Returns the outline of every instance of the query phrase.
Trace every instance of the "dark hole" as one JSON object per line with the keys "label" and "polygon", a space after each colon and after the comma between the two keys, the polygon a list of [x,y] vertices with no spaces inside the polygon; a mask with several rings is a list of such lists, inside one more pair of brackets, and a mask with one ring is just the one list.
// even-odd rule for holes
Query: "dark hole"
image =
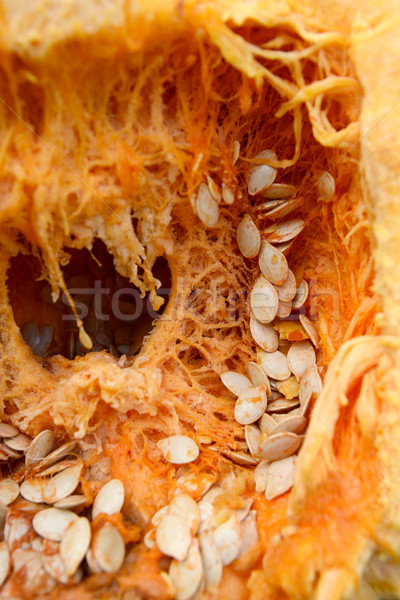
{"label": "dark hole", "polygon": [[117,358],[124,354],[132,356],[139,352],[145,336],[151,332],[154,320],[158,318],[165,309],[170,292],[171,278],[168,262],[162,257],[158,258],[153,267],[153,274],[162,283],[157,293],[164,298],[164,305],[156,312],[151,305],[148,293],[143,299],[138,289],[116,271],[112,257],[101,240],[96,240],[92,251],[72,249],[65,249],[71,256],[69,263],[63,269],[65,282],[74,302],[78,315],[82,319],[85,330],[93,342],[93,349],[87,350],[80,342],[75,317],[65,294],[61,294],[57,301],[53,302],[50,285],[44,280],[40,280],[41,270],[40,260],[32,255],[21,254],[11,259],[8,274],[8,289],[15,320],[25,341],[35,354],[44,358],[59,354],[71,359],[91,351],[107,351]]}

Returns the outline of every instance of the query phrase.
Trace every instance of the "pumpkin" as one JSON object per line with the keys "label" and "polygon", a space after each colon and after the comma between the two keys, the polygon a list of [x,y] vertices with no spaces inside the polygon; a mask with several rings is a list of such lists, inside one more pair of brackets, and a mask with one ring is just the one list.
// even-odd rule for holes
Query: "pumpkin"
{"label": "pumpkin", "polygon": [[[237,2],[188,0],[184,2],[24,2],[1,1],[1,33],[0,368],[2,480],[0,484],[4,541],[0,542],[2,597],[115,598],[345,599],[400,596],[399,447],[399,285],[398,134],[398,28],[395,4],[328,2]],[[297,399],[306,372],[324,380],[321,392],[312,384],[304,407]],[[274,317],[262,317],[272,304],[257,304],[254,289],[271,295]],[[98,297],[105,324],[84,311]],[[279,340],[274,351],[257,348],[263,335]],[[284,370],[266,376],[272,353]],[[295,286],[297,312],[292,297],[281,295],[291,281]],[[285,239],[281,229],[293,231],[297,224],[302,232]],[[94,280],[101,282],[100,296],[94,293]],[[279,482],[272,493],[268,481]]]}

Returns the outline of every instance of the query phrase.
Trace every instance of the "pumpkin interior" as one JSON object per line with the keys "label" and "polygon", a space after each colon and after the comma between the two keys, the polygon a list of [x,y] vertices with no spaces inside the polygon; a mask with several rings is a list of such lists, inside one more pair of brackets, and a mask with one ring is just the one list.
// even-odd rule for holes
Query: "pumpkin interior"
{"label": "pumpkin interior", "polygon": [[[368,202],[361,188],[355,128],[359,116],[361,93],[343,40],[335,34],[308,32],[287,22],[268,27],[249,22],[240,27],[232,25],[213,40],[188,24],[183,31],[166,28],[137,52],[123,39],[95,37],[85,41],[73,40],[51,48],[43,62],[3,55],[0,85],[5,102],[0,108],[2,135],[2,197],[0,201],[0,234],[3,247],[0,274],[2,352],[0,384],[3,417],[32,436],[48,426],[61,438],[76,437],[83,440],[84,490],[93,495],[105,479],[119,477],[129,496],[125,516],[130,523],[144,528],[155,511],[167,502],[182,471],[163,462],[156,444],[163,437],[183,432],[200,441],[201,451],[198,461],[187,468],[197,476],[227,472],[232,464],[220,451],[241,449],[244,441],[243,427],[233,420],[233,397],[220,382],[220,374],[228,369],[244,372],[247,361],[254,360],[255,346],[249,331],[249,291],[257,276],[256,261],[243,258],[237,246],[236,229],[244,213],[250,214],[261,233],[270,222],[257,211],[259,198],[247,195],[246,178],[251,158],[264,149],[274,149],[278,157],[278,181],[295,185],[301,202],[289,218],[302,217],[307,225],[286,256],[299,282],[304,277],[311,285],[307,311],[322,335],[317,362],[324,373],[345,340],[377,331],[373,318],[379,307],[372,290],[373,275]],[[287,523],[288,494],[270,502],[254,491],[249,474],[241,478],[233,504],[245,493],[254,497],[262,543],[247,560],[226,569],[219,597],[246,597],[248,576],[254,597],[269,593],[305,594],[310,585],[305,561],[322,570],[322,559],[343,553],[344,565],[355,551],[359,531],[376,515],[370,503],[376,481],[364,463],[375,461],[372,442],[363,440],[354,407],[362,387],[362,372],[349,385],[349,406],[340,413],[332,450],[338,465],[329,485],[316,487],[306,499],[306,511],[295,514],[301,533],[270,545]],[[155,279],[160,257],[169,264],[172,291],[161,318],[151,327],[138,354],[121,366],[106,352],[68,359],[65,352],[43,358],[34,356],[22,339],[18,328],[38,314],[38,326],[50,321],[64,349],[66,332],[61,321],[38,309],[41,286],[50,284],[55,294],[65,289],[65,279],[87,260],[97,240],[102,240],[120,276],[151,299],[154,310],[162,308]],[[159,577],[160,556],[133,545],[129,566],[131,573],[119,582],[123,590],[136,585],[143,597],[168,595]],[[236,200],[232,205],[221,204],[217,226],[205,228],[193,210],[193,197],[207,175],[231,188]],[[318,193],[317,180],[327,170],[334,178],[337,190],[330,202],[323,202]],[[236,47],[238,54],[245,48],[261,71],[255,76],[229,51]],[[21,279],[34,263],[41,280],[21,285]],[[111,582],[92,577],[93,595]],[[233,165],[233,143],[240,141],[240,159]],[[355,541],[343,550],[343,530]],[[284,579],[290,565],[297,565],[289,578]],[[297,99],[294,87],[305,94]],[[224,49],[223,33],[230,41]],[[356,461],[352,448],[359,447]]]}

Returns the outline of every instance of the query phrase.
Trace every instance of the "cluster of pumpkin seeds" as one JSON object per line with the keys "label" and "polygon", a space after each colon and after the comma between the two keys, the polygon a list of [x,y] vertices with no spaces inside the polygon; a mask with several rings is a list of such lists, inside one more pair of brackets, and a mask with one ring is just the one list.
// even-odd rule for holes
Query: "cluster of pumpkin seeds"
{"label": "cluster of pumpkin seeds", "polygon": [[251,510],[252,498],[244,499],[241,508],[231,509],[223,502],[218,506],[216,502],[218,496],[230,491],[235,474],[232,472],[218,483],[213,484],[208,479],[203,486],[200,500],[197,502],[187,493],[178,492],[168,504],[155,513],[151,521],[151,525],[144,537],[144,543],[149,548],[156,546],[166,556],[172,558],[167,575],[177,600],[188,600],[196,597],[203,590],[210,592],[216,589],[221,580],[224,567],[243,556],[255,546],[259,539],[256,520],[256,510]]}
{"label": "cluster of pumpkin seeds", "polygon": [[125,543],[119,531],[112,523],[100,519],[94,531],[91,526],[90,517],[94,519],[100,514],[109,515],[120,513],[125,497],[123,483],[117,479],[112,479],[101,488],[95,499],[91,508],[86,496],[78,491],[83,464],[81,459],[74,452],[77,443],[71,441],[54,448],[54,433],[46,429],[32,439],[10,425],[0,423],[1,447],[10,449],[15,453],[7,456],[7,461],[18,460],[12,477],[0,480],[0,531],[3,539],[0,543],[0,584],[3,594],[13,590],[13,577],[17,578],[23,569],[33,572],[43,583],[45,589],[50,590],[58,583],[78,583],[86,573],[117,572],[125,559]]}

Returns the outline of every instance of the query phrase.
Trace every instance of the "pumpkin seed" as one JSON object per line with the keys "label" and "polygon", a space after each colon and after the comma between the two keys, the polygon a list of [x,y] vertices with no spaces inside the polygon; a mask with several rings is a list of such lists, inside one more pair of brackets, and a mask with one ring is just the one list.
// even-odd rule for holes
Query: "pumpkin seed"
{"label": "pumpkin seed", "polygon": [[78,519],[78,516],[74,513],[70,511],[53,508],[47,508],[36,513],[33,519],[32,524],[35,531],[42,537],[55,542],[60,542],[69,525]]}
{"label": "pumpkin seed", "polygon": [[271,436],[275,434],[283,432],[300,433],[303,431],[306,425],[306,420],[303,416],[299,415],[295,416],[288,416],[280,421],[271,431],[270,434]]}
{"label": "pumpkin seed", "polygon": [[155,546],[156,542],[155,541],[155,536],[156,530],[153,528],[146,532],[146,533],[143,538],[143,542],[146,547],[146,548],[151,549]]}
{"label": "pumpkin seed", "polygon": [[94,501],[92,509],[92,520],[99,514],[102,513],[109,515],[121,512],[125,497],[124,487],[122,483],[119,479],[112,479],[104,485],[98,493]]}
{"label": "pumpkin seed", "polygon": [[31,502],[35,503],[39,503],[43,502],[43,492],[45,488],[46,483],[44,480],[37,478],[31,478],[33,479],[28,479],[23,482],[20,487],[20,493],[22,497]]}
{"label": "pumpkin seed", "polygon": [[260,386],[266,386],[266,391],[268,397],[271,391],[270,388],[269,381],[267,376],[263,370],[260,365],[254,362],[250,361],[247,366],[247,372],[250,379],[253,385],[257,387]]}
{"label": "pumpkin seed", "polygon": [[187,494],[177,494],[170,502],[168,508],[168,514],[179,516],[188,525],[192,535],[196,534],[199,526],[200,518],[200,514],[198,506],[191,496]]}
{"label": "pumpkin seed", "polygon": [[222,191],[222,198],[224,202],[228,205],[234,204],[233,203],[235,198],[233,191],[224,183],[223,182],[221,187]]}
{"label": "pumpkin seed", "polygon": [[273,417],[266,413],[264,413],[258,423],[261,434],[267,433],[269,434],[276,425],[276,421]]}
{"label": "pumpkin seed", "polygon": [[[264,216],[267,215],[270,210],[279,206],[285,203],[285,199],[278,199],[274,200],[269,200],[260,204],[259,204],[255,207],[257,211],[261,211],[264,212]],[[269,189],[268,187],[267,190]]]}
{"label": "pumpkin seed", "polygon": [[36,345],[38,336],[38,329],[37,324],[33,321],[29,321],[24,323],[21,329],[21,334],[23,339],[28,346],[32,349]]}
{"label": "pumpkin seed", "polygon": [[299,395],[300,403],[302,406],[306,403],[308,398],[314,394],[318,397],[322,391],[322,381],[320,375],[319,375],[317,366],[313,364],[313,366],[309,368],[302,378],[299,388]]}
{"label": "pumpkin seed", "polygon": [[290,200],[286,200],[282,202],[277,206],[265,213],[265,216],[270,220],[275,221],[284,217],[285,217],[295,210],[302,204],[303,200],[302,198],[294,198]]}
{"label": "pumpkin seed", "polygon": [[269,436],[264,439],[261,438],[259,448],[257,452],[257,456],[269,462],[273,462],[294,454],[300,446],[300,440],[298,434],[287,432],[282,432],[269,435]]}
{"label": "pumpkin seed", "polygon": [[252,455],[256,452],[260,441],[261,433],[259,429],[256,425],[253,424],[249,425],[245,425],[245,437],[249,450]]}
{"label": "pumpkin seed", "polygon": [[53,331],[51,326],[46,325],[39,328],[37,340],[33,348],[32,349],[35,354],[39,356],[43,356],[47,351],[51,343],[53,335]]}
{"label": "pumpkin seed", "polygon": [[196,443],[190,437],[183,435],[174,435],[159,441],[157,444],[158,448],[163,452],[164,459],[173,464],[184,464],[192,462],[198,458],[199,453],[199,449]]}
{"label": "pumpkin seed", "polygon": [[281,319],[285,319],[286,318],[291,314],[292,308],[292,303],[290,300],[289,302],[279,301],[278,309],[277,314],[276,316]]}
{"label": "pumpkin seed", "polygon": [[265,460],[261,460],[258,464],[254,470],[253,475],[255,484],[255,488],[258,493],[265,492],[266,486],[266,480],[268,469],[269,463]]}
{"label": "pumpkin seed", "polygon": [[155,526],[156,527],[158,527],[161,522],[161,521],[168,513],[168,505],[161,507],[156,513],[155,513],[151,519],[151,524]]}
{"label": "pumpkin seed", "polygon": [[289,253],[289,252],[295,241],[295,239],[282,243],[274,243],[275,247],[278,248],[286,257]]}
{"label": "pumpkin seed", "polygon": [[85,329],[81,326],[79,329],[78,337],[79,341],[83,347],[84,349],[89,350],[93,348],[93,342],[89,335],[86,333]]}
{"label": "pumpkin seed", "polygon": [[187,557],[192,538],[191,532],[187,523],[177,515],[173,514],[168,514],[162,518],[156,530],[156,543],[160,551],[165,555],[173,557],[179,561],[183,561]]}
{"label": "pumpkin seed", "polygon": [[265,232],[268,241],[273,244],[278,243],[282,243],[287,242],[293,239],[298,236],[300,232],[304,229],[305,224],[303,220],[298,219],[294,219],[281,223],[275,223],[266,229]]}
{"label": "pumpkin seed", "polygon": [[211,194],[206,184],[202,183],[199,188],[196,199],[196,211],[198,216],[203,223],[207,227],[214,227],[218,222],[219,214],[219,210],[218,203],[214,199]]}
{"label": "pumpkin seed", "polygon": [[86,497],[81,494],[74,494],[76,495],[71,495],[57,502],[55,502],[53,506],[56,508],[65,509],[82,507],[88,503]]}
{"label": "pumpkin seed", "polygon": [[61,459],[66,456],[74,449],[76,445],[76,441],[72,441],[64,444],[50,453],[45,456],[40,462],[40,463],[31,471],[35,473],[39,472],[52,465]]}
{"label": "pumpkin seed", "polygon": [[[251,195],[255,195],[263,191],[273,183],[277,174],[277,169],[266,164],[253,164],[250,169],[247,179],[248,189],[248,193]],[[256,155],[254,158],[259,159],[271,159],[276,160],[276,153],[270,150],[266,150]]]}
{"label": "pumpkin seed", "polygon": [[78,465],[68,468],[54,476],[54,477],[47,482],[43,490],[43,498],[46,503],[52,504],[71,495],[79,484],[80,475],[82,471],[82,465],[80,462]]}
{"label": "pumpkin seed", "polygon": [[265,411],[267,405],[266,386],[259,386],[257,387],[253,387],[240,395],[236,402],[234,412],[235,418],[238,423],[244,425],[253,423],[260,418]]}
{"label": "pumpkin seed", "polygon": [[257,464],[258,460],[245,452],[228,450],[229,449],[218,449],[218,451],[226,457],[230,459],[233,463],[242,466],[253,466]]}
{"label": "pumpkin seed", "polygon": [[12,449],[4,443],[0,443],[0,449],[1,453],[5,455],[4,460],[9,460],[7,459],[12,458],[16,459],[20,458],[25,454],[21,451],[17,451]]}
{"label": "pumpkin seed", "polygon": [[215,529],[213,533],[213,540],[220,554],[223,566],[228,565],[235,560],[240,550],[241,538],[240,518],[234,513],[230,518]]}
{"label": "pumpkin seed", "polygon": [[0,481],[0,502],[2,505],[7,506],[13,502],[18,497],[19,493],[19,486],[17,482],[11,479],[4,479]]}
{"label": "pumpkin seed", "polygon": [[239,396],[248,390],[252,387],[252,383],[246,376],[236,372],[232,371],[227,371],[221,375],[221,381],[234,395]]}
{"label": "pumpkin seed", "polygon": [[11,438],[15,437],[19,433],[18,429],[17,429],[11,425],[4,423],[0,423],[0,438]]}
{"label": "pumpkin seed", "polygon": [[43,566],[46,572],[58,582],[66,585],[69,581],[64,564],[58,551],[56,554],[49,555],[42,552],[42,560]]}
{"label": "pumpkin seed", "polygon": [[69,525],[62,538],[60,545],[60,556],[65,566],[65,570],[68,577],[71,577],[77,570],[81,562],[84,558],[88,550],[91,538],[91,530],[89,520],[85,517],[80,517]]}
{"label": "pumpkin seed", "polygon": [[97,530],[93,538],[92,545],[93,558],[102,571],[109,573],[116,573],[121,567],[125,558],[125,545],[122,537],[118,530],[110,523],[105,523],[101,528]]}
{"label": "pumpkin seed", "polygon": [[207,175],[207,183],[209,191],[211,195],[215,201],[220,202],[221,198],[221,194],[218,186],[215,182],[211,177]]}
{"label": "pumpkin seed", "polygon": [[4,439],[4,443],[10,448],[17,451],[25,451],[29,446],[33,439],[29,437],[22,433],[19,434],[11,438]]}
{"label": "pumpkin seed", "polygon": [[257,359],[267,376],[273,379],[277,380],[282,381],[289,378],[291,373],[289,368],[287,359],[285,355],[278,350],[274,352],[270,352],[268,353],[261,350],[257,354]]}
{"label": "pumpkin seed", "polygon": [[10,552],[6,541],[2,541],[0,544],[0,586],[2,586],[8,575],[10,570],[11,562]]}
{"label": "pumpkin seed", "polygon": [[292,197],[296,193],[296,189],[293,185],[281,183],[274,183],[266,189],[261,195],[265,198],[272,199],[284,199]]}
{"label": "pumpkin seed", "polygon": [[250,302],[252,311],[256,319],[262,323],[270,323],[275,317],[277,313],[279,305],[279,299],[275,288],[262,274],[256,281],[251,291]]}
{"label": "pumpkin seed", "polygon": [[250,331],[253,339],[259,347],[263,350],[267,352],[273,352],[277,350],[279,343],[279,338],[278,334],[271,323],[260,323],[251,313],[250,318]]}
{"label": "pumpkin seed", "polygon": [[237,140],[236,139],[233,143],[233,154],[232,163],[234,166],[239,157],[240,153],[240,142]]}
{"label": "pumpkin seed", "polygon": [[199,549],[199,543],[197,539],[193,539],[187,556],[183,561],[172,560],[169,569],[169,576],[175,589],[176,595],[176,600],[188,600],[195,595],[201,584],[203,577],[203,565],[201,555]]}
{"label": "pumpkin seed", "polygon": [[211,532],[204,532],[199,537],[199,541],[204,570],[205,585],[207,592],[218,586],[222,578],[223,569],[222,560],[214,541]]}
{"label": "pumpkin seed", "polygon": [[300,322],[307,333],[311,341],[314,345],[317,349],[320,341],[320,337],[315,327],[308,317],[306,315],[300,314],[299,317]]}
{"label": "pumpkin seed", "polygon": [[54,442],[54,435],[53,431],[49,430],[44,430],[35,437],[30,444],[25,453],[26,466],[29,466],[38,462],[46,456],[50,452]]}
{"label": "pumpkin seed", "polygon": [[257,256],[260,250],[261,238],[260,233],[250,216],[251,215],[245,214],[237,229],[237,243],[242,254],[247,258],[253,258]]}
{"label": "pumpkin seed", "polygon": [[332,198],[335,192],[335,180],[329,172],[323,172],[318,181],[317,187],[320,198],[325,202],[329,202]]}
{"label": "pumpkin seed", "polygon": [[[288,264],[284,254],[266,241],[264,239],[261,243],[261,247],[259,257],[259,266],[262,273],[266,279],[275,285],[280,286],[284,283],[288,275]],[[279,298],[279,290],[278,293]]]}
{"label": "pumpkin seed", "polygon": [[266,486],[265,495],[267,500],[271,500],[280,495],[288,491],[293,486],[293,478],[296,461],[296,456],[289,456],[289,457],[281,459],[268,465],[266,480]]}
{"label": "pumpkin seed", "polygon": [[285,280],[282,285],[276,287],[277,294],[280,301],[285,302],[289,302],[295,297],[297,289],[296,286],[296,280],[293,272],[289,269],[287,273],[287,276]]}
{"label": "pumpkin seed", "polygon": [[277,413],[278,414],[286,412],[295,408],[299,406],[299,399],[297,398],[290,400],[283,397],[281,397],[269,402],[266,411],[271,414]]}
{"label": "pumpkin seed", "polygon": [[307,340],[294,342],[289,349],[287,356],[287,363],[290,369],[300,382],[306,371],[314,365],[316,361],[316,357],[314,349],[310,342]]}
{"label": "pumpkin seed", "polygon": [[296,294],[292,301],[293,309],[298,309],[302,307],[305,303],[308,297],[309,290],[308,283],[304,280],[303,279],[297,289]]}

